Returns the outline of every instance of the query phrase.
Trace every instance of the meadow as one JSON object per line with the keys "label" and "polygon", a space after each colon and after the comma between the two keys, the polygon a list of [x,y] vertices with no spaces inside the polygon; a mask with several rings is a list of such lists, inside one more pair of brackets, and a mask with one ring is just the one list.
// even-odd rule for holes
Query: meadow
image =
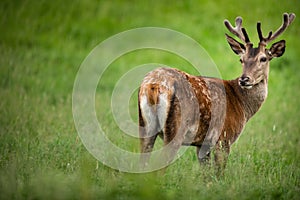
{"label": "meadow", "polygon": [[[0,199],[298,199],[300,195],[300,101],[299,81],[300,45],[300,0],[279,1],[274,0],[266,1],[257,0],[247,1],[225,0],[220,2],[200,0],[176,1],[167,0],[157,1],[104,1],[89,1],[69,0],[63,1],[29,0],[19,1],[1,0],[0,5],[0,166]],[[161,27],[170,29],[186,34],[201,44],[214,61],[224,79],[234,79],[242,73],[239,59],[231,50],[225,39],[224,33],[228,32],[222,23],[225,18],[233,22],[236,16],[242,16],[251,40],[257,44],[256,22],[261,20],[264,33],[280,26],[283,12],[294,12],[298,18],[279,39],[285,39],[287,43],[286,51],[283,57],[272,60],[270,70],[268,98],[260,111],[251,119],[237,142],[233,145],[224,177],[217,177],[210,166],[200,168],[193,147],[189,147],[186,153],[168,168],[166,173],[162,175],[156,172],[141,174],[124,173],[106,166],[93,157],[84,146],[78,136],[72,113],[72,95],[75,78],[82,62],[99,43],[118,33],[135,28],[144,27]],[[139,148],[138,140],[125,136],[114,121],[110,106],[110,100],[115,85],[122,75],[136,66],[146,63],[160,63],[181,69],[193,74],[197,73],[190,63],[173,54],[156,50],[147,49],[129,53],[114,61],[104,75],[96,91],[96,100],[97,116],[109,138],[119,146],[137,152]],[[135,91],[128,106],[133,119],[137,121],[137,97]]]}

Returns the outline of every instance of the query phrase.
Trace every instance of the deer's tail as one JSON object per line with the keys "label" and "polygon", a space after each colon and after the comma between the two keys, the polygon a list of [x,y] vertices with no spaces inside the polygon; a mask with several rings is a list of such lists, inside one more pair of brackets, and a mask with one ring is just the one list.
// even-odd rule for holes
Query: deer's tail
{"label": "deer's tail", "polygon": [[150,106],[154,106],[153,107],[155,110],[156,112],[157,107],[158,102],[159,104],[159,85],[157,84],[149,84],[146,90],[147,90],[147,94],[146,94],[147,96],[148,104],[150,104]]}
{"label": "deer's tail", "polygon": [[156,133],[162,130],[163,130],[166,120],[169,107],[168,93],[162,89],[160,85],[157,83],[150,83],[141,88],[140,95],[140,107],[143,118],[147,125],[146,124],[147,129],[151,132],[156,132]]}

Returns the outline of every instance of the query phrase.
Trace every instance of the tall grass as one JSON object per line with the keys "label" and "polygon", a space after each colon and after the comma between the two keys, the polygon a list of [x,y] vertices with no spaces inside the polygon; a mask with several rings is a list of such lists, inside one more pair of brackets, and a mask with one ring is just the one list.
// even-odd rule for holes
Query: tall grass
{"label": "tall grass", "polygon": [[[251,39],[257,41],[255,22],[261,19],[264,30],[275,29],[280,25],[282,12],[293,12],[300,16],[300,3],[296,0],[278,2],[274,0],[263,2],[257,0],[249,2],[241,1],[154,1],[63,1],[13,1],[5,0],[0,2],[0,56],[0,199],[197,199],[279,199],[297,199],[300,194],[300,164],[299,160],[300,130],[299,119],[300,107],[298,99],[300,98],[299,85],[300,71],[298,67],[300,53],[299,48],[300,21],[298,17],[282,38],[287,39],[287,48],[284,57],[272,61],[270,70],[269,95],[263,107],[249,123],[237,143],[233,145],[224,177],[218,179],[211,168],[199,168],[195,153],[195,149],[191,148],[176,162],[170,166],[164,176],[157,173],[141,174],[129,174],[116,171],[100,163],[89,154],[78,138],[72,115],[72,89],[76,74],[83,60],[96,45],[107,38],[122,31],[138,27],[153,26],[165,27],[179,31],[192,37],[204,47],[216,63],[223,77],[229,79],[237,77],[241,71],[237,58],[231,51],[224,38],[225,29],[222,22],[226,17],[232,21],[238,15],[243,16]],[[123,73],[137,65],[156,62],[183,69],[189,72],[195,72],[187,62],[171,54],[147,50],[126,55],[115,61],[105,75],[105,86],[97,89],[96,99],[102,99],[105,104],[97,104],[98,116],[107,131],[121,135],[109,110],[111,93],[117,80]],[[136,96],[131,98],[130,111],[135,120],[137,117]],[[119,144],[126,146],[129,141],[133,151],[138,151],[138,142],[128,139]],[[116,136],[111,140],[119,140]]]}

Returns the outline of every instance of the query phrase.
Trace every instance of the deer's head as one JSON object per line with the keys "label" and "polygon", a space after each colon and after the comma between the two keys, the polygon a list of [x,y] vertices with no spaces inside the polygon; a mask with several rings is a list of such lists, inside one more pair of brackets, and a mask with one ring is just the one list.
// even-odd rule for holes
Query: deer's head
{"label": "deer's head", "polygon": [[237,17],[235,21],[235,27],[232,26],[228,20],[225,20],[224,23],[228,30],[242,40],[243,44],[239,42],[230,36],[226,34],[226,38],[231,48],[236,54],[240,56],[240,60],[242,64],[243,68],[243,72],[239,80],[239,85],[244,89],[250,89],[254,86],[262,82],[267,82],[269,69],[269,63],[274,57],[278,57],[282,56],[285,50],[285,40],[282,40],[273,44],[269,49],[266,48],[267,44],[275,39],[286,30],[287,27],[291,24],[295,17],[295,14],[291,13],[291,14],[284,13],[283,18],[283,23],[279,28],[273,35],[271,30],[267,37],[263,37],[261,29],[261,24],[259,21],[257,24],[257,29],[258,35],[260,40],[258,46],[254,48],[252,43],[251,43],[245,28],[242,27],[242,17]]}

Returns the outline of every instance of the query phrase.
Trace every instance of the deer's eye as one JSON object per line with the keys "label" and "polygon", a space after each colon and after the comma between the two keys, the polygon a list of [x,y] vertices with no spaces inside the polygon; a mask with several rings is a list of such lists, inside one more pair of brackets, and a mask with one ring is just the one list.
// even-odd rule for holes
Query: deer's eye
{"label": "deer's eye", "polygon": [[262,57],[261,59],[260,57],[260,62],[266,62],[267,60],[267,58],[266,57]]}
{"label": "deer's eye", "polygon": [[243,60],[242,59],[238,60],[241,62],[239,63],[243,63]]}

